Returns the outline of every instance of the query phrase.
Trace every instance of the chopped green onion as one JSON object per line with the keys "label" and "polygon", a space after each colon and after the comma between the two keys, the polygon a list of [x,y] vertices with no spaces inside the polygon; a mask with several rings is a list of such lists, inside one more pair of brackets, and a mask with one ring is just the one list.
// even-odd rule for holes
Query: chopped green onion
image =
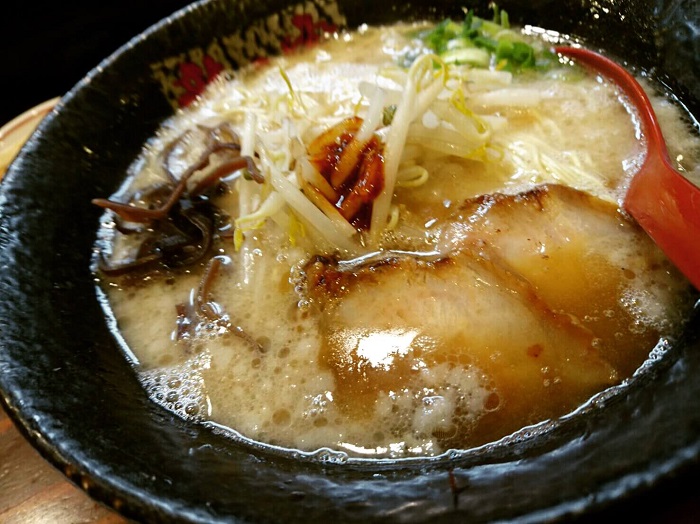
{"label": "chopped green onion", "polygon": [[385,127],[391,124],[397,109],[396,103],[391,105],[387,106],[383,109],[382,122]]}
{"label": "chopped green onion", "polygon": [[510,24],[508,15],[506,11],[502,9],[500,18],[501,26],[505,29],[510,29]]}
{"label": "chopped green onion", "polygon": [[447,64],[504,70],[515,73],[530,69],[546,70],[556,63],[556,55],[548,51],[542,51],[524,42],[520,34],[510,29],[508,13],[492,2],[490,6],[493,11],[493,21],[478,17],[470,10],[466,12],[464,21],[460,23],[447,19],[438,24],[431,30],[418,35],[425,42],[426,46],[436,53]]}
{"label": "chopped green onion", "polygon": [[467,65],[471,65],[481,67],[488,67],[489,65],[491,56],[489,52],[483,49],[477,48],[462,48],[458,49],[453,49],[442,54],[441,57],[446,64]]}

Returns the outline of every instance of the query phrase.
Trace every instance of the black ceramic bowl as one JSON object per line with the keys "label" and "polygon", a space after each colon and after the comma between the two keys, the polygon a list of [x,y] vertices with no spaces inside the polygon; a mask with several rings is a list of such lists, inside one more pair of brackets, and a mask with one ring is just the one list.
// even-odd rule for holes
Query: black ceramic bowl
{"label": "black ceramic bowl", "polygon": [[[40,452],[95,498],[134,518],[146,521],[422,521],[553,520],[618,511],[643,513],[653,506],[646,494],[663,496],[697,477],[700,449],[700,318],[690,319],[686,335],[639,372],[627,385],[600,395],[578,414],[525,430],[497,444],[476,449],[459,458],[361,464],[295,459],[238,443],[203,426],[182,420],[149,401],[117,344],[98,299],[90,264],[100,212],[90,200],[114,192],[145,141],[177,104],[193,96],[219,66],[234,68],[286,45],[313,41],[328,23],[341,28],[411,18],[435,18],[460,14],[462,4],[443,0],[410,3],[392,0],[379,4],[370,0],[291,2],[269,0],[197,2],[140,35],[103,62],[66,95],[21,152],[0,187],[0,384],[5,408]],[[514,21],[531,23],[584,38],[588,45],[605,50],[665,82],[696,112],[698,107],[698,3],[691,1],[539,0],[535,2],[502,2]]]}

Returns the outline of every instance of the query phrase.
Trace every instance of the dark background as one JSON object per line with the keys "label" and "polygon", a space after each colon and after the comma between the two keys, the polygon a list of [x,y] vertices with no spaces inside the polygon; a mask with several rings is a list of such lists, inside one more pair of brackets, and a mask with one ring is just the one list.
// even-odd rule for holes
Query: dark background
{"label": "dark background", "polygon": [[50,3],[21,0],[13,0],[3,7],[0,20],[0,126],[24,111],[48,99],[65,94],[104,58],[156,22],[189,4],[192,0],[134,0],[78,2],[54,1]]}

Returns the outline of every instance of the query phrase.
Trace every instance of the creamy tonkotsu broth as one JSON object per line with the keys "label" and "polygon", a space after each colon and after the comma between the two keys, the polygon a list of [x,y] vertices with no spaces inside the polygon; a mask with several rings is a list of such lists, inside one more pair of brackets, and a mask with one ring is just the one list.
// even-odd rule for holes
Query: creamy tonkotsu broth
{"label": "creamy tonkotsu broth", "polygon": [[[132,352],[144,387],[155,401],[189,419],[214,422],[261,443],[308,451],[327,448],[367,457],[433,455],[497,440],[523,427],[570,413],[597,393],[629,379],[653,351],[661,351],[678,331],[691,306],[690,286],[620,208],[627,183],[645,152],[635,115],[612,85],[548,54],[546,41],[483,21],[500,50],[497,55],[451,35],[464,26],[444,24],[426,38],[431,25],[400,25],[336,35],[317,47],[242,71],[211,86],[203,98],[168,121],[134,164],[128,184],[113,200],[158,207],[209,146],[214,151],[195,171],[184,190],[176,216],[142,218],[114,206],[103,228],[101,279],[121,335]],[[678,167],[697,177],[699,140],[676,106],[654,97]],[[196,185],[217,169],[228,174],[200,195]],[[207,219],[215,231],[210,250],[201,249]],[[167,231],[153,242],[148,228]]]}

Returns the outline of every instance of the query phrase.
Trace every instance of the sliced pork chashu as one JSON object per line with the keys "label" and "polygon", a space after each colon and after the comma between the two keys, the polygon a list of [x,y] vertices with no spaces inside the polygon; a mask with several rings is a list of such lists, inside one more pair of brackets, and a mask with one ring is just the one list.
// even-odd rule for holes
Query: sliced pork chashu
{"label": "sliced pork chashu", "polygon": [[448,225],[439,232],[443,246],[474,252],[525,280],[536,295],[554,311],[565,313],[596,335],[600,354],[624,376],[629,376],[646,357],[662,332],[668,332],[672,325],[682,320],[684,310],[677,297],[687,297],[688,283],[640,228],[626,217],[612,204],[566,186],[545,185],[523,194],[514,196],[494,195],[466,202]]}
{"label": "sliced pork chashu", "polygon": [[[342,271],[336,264],[318,261],[308,267],[308,290],[321,310],[325,344],[321,358],[336,376],[335,401],[349,417],[363,417],[377,409],[400,410],[407,397],[420,404],[407,411],[413,419],[404,422],[416,431],[431,434],[444,446],[471,446],[491,441],[531,423],[562,415],[637,368],[659,337],[658,308],[672,288],[684,285],[644,235],[609,205],[577,191],[559,186],[548,186],[517,196],[495,195],[465,203],[449,224],[435,233],[449,256],[430,262],[403,256]],[[417,419],[433,410],[437,399],[449,397],[434,414]],[[459,377],[470,378],[461,384]]]}

